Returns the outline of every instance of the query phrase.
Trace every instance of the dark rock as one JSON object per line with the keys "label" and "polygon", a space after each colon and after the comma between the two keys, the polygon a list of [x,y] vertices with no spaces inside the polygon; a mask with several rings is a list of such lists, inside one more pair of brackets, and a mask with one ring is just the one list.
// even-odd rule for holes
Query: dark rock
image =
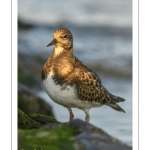
{"label": "dark rock", "polygon": [[39,56],[33,55],[35,56],[31,55],[28,55],[24,53],[18,53],[18,79],[19,83],[21,83],[29,88],[39,90],[43,89],[42,84],[41,75],[41,71],[43,66],[45,62],[45,60],[42,61]]}
{"label": "dark rock", "polygon": [[52,107],[41,98],[31,91],[30,89],[19,83],[18,84],[18,108],[20,109],[27,114],[34,114],[32,113],[40,114],[44,114],[48,116],[54,116],[53,112],[52,111]]}
{"label": "dark rock", "polygon": [[[18,137],[18,147],[21,149],[45,149],[72,150],[123,150],[132,150],[132,147],[131,147],[127,145],[115,138],[111,136],[101,129],[98,128],[90,124],[78,119],[76,119],[72,121],[64,123],[58,122],[55,118],[43,115],[31,114],[33,115],[26,115],[23,117],[25,121],[21,120],[24,122],[20,124],[26,123],[23,127],[27,125],[28,126],[26,119],[31,121],[32,119],[33,126],[35,122],[42,127],[38,129],[36,129],[36,125],[34,130],[20,130],[19,128]],[[20,120],[20,116],[19,119]]]}
{"label": "dark rock", "polygon": [[90,124],[78,119],[75,119],[69,123],[70,125],[78,128],[83,132],[77,136],[76,139],[84,146],[85,150],[132,150],[132,147],[129,146],[123,143],[117,139],[112,137],[105,132],[103,130],[93,126],[93,125]]}
{"label": "dark rock", "polygon": [[33,76],[35,75],[31,73],[33,72],[26,71],[25,68],[19,67],[18,67],[18,81],[24,85],[32,89],[38,89],[36,90],[40,89],[39,85],[39,81],[37,81],[37,79]]}
{"label": "dark rock", "polygon": [[32,24],[26,23],[22,21],[19,19],[18,22],[18,30],[23,30],[30,29],[34,27]]}
{"label": "dark rock", "polygon": [[54,117],[43,115],[36,114],[32,114],[28,116],[33,120],[37,122],[43,126],[51,123],[51,124],[58,123],[58,122]]}

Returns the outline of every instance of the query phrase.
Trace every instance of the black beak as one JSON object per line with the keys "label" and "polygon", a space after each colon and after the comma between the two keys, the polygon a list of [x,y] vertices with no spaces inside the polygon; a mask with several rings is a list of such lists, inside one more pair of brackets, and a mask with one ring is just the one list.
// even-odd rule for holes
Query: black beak
{"label": "black beak", "polygon": [[55,38],[46,46],[48,47],[56,44],[56,42],[57,42]]}

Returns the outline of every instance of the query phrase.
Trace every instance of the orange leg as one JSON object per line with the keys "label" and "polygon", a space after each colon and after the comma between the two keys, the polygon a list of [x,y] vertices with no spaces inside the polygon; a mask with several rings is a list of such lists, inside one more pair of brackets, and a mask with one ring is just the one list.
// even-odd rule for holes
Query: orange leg
{"label": "orange leg", "polygon": [[71,109],[72,108],[67,108],[69,112],[70,116],[70,121],[74,119],[74,115]]}
{"label": "orange leg", "polygon": [[86,109],[84,111],[86,115],[85,120],[85,121],[89,123],[90,119],[89,111],[90,110]]}
{"label": "orange leg", "polygon": [[71,110],[70,117],[70,121],[74,119],[74,115]]}

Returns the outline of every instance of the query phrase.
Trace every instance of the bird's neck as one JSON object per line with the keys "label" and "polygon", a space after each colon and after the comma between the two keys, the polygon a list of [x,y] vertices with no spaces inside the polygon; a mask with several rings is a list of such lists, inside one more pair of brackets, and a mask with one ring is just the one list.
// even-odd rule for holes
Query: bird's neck
{"label": "bird's neck", "polygon": [[53,52],[53,56],[56,57],[64,54],[65,53],[72,55],[73,51],[73,49],[71,48],[67,49],[63,47],[60,45],[56,45],[54,48]]}
{"label": "bird's neck", "polygon": [[57,44],[56,46],[55,44],[54,51],[53,52],[55,56],[57,56],[61,54],[63,52],[64,48],[65,47],[61,47],[63,46]]}

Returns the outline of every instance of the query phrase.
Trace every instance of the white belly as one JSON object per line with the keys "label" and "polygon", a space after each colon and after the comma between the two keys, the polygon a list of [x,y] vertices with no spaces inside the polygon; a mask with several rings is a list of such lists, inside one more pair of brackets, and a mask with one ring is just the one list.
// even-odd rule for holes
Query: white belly
{"label": "white belly", "polygon": [[49,76],[44,80],[43,81],[44,88],[47,93],[52,100],[57,103],[66,107],[73,107],[81,109],[90,109],[92,107],[98,107],[101,105],[97,103],[92,103],[80,100],[81,99],[78,99],[76,91],[76,87],[75,85],[73,86],[69,86],[69,84],[66,88],[62,88],[60,85],[56,85],[51,76]]}

